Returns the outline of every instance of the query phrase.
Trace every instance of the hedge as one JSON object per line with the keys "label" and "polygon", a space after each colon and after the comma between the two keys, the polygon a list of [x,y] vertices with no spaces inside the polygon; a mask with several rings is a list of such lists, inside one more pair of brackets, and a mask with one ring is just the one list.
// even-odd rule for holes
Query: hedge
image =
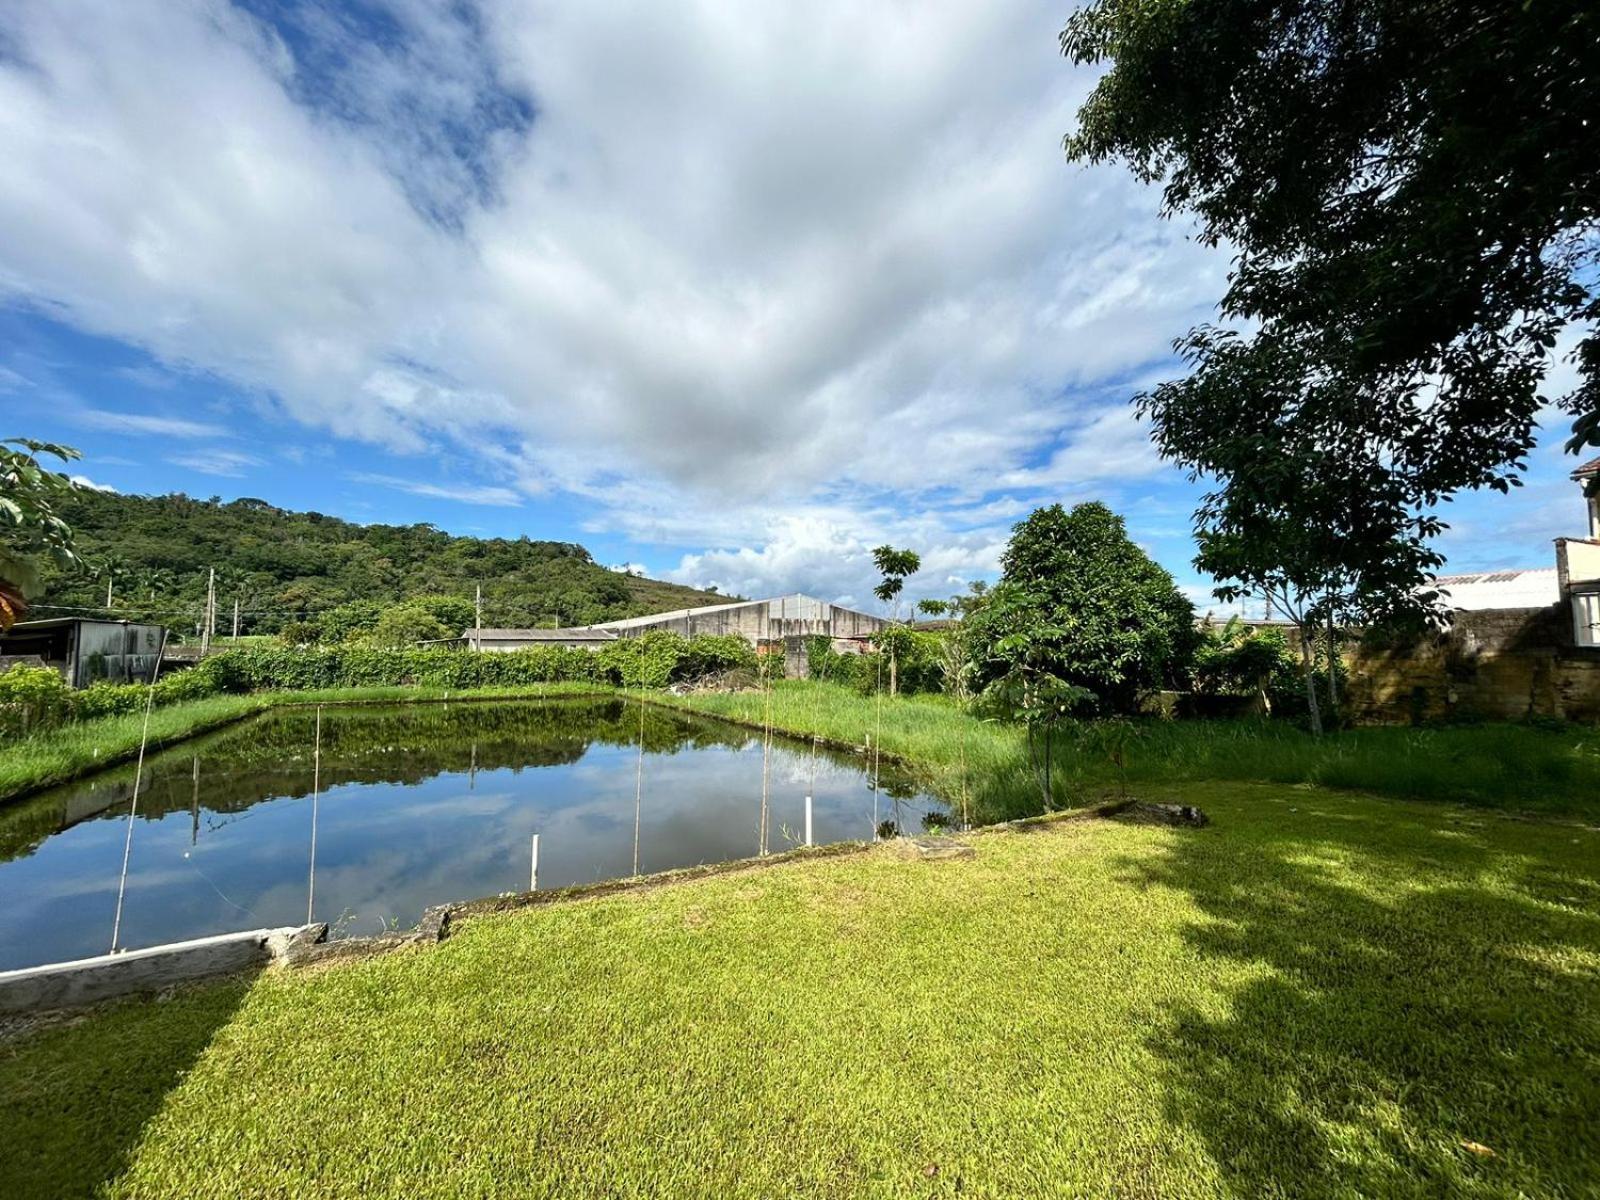
{"label": "hedge", "polygon": [[[166,705],[222,693],[416,685],[448,689],[578,682],[634,687],[663,687],[737,669],[749,670],[757,666],[754,648],[737,636],[702,636],[690,640],[669,632],[653,631],[636,638],[617,639],[596,651],[553,646],[506,652],[474,653],[457,648],[384,649],[349,645],[322,647],[260,646],[222,651],[189,669],[162,677],[154,686],[155,704]],[[74,694],[53,669],[18,666],[0,676],[0,730],[15,736],[75,719],[89,719],[140,711],[151,693],[144,685],[99,683]]]}

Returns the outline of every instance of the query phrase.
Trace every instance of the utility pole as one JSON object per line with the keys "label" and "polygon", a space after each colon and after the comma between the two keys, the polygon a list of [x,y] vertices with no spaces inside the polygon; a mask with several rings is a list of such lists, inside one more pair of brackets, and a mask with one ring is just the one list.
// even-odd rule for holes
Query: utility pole
{"label": "utility pole", "polygon": [[232,628],[232,640],[236,642],[239,635],[240,609],[240,600],[236,597],[234,605]]}
{"label": "utility pole", "polygon": [[474,634],[471,648],[475,651],[481,649],[481,630],[482,600],[481,582],[475,586],[475,617]]}
{"label": "utility pole", "polygon": [[112,604],[112,596],[113,574],[108,568],[107,575],[106,608],[110,611]]}
{"label": "utility pole", "polygon": [[214,631],[215,617],[215,570],[213,566],[209,571],[207,595],[202,632],[201,654],[203,658],[208,652]]}

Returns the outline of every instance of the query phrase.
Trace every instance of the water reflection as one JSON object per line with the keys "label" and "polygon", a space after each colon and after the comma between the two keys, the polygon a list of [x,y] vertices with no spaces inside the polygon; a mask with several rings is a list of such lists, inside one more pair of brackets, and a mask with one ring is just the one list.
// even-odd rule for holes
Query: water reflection
{"label": "water reflection", "polygon": [[[751,855],[759,849],[763,738],[737,727],[614,698],[537,702],[332,708],[324,710],[316,841],[315,914],[351,934],[413,924],[429,904],[527,888],[531,836],[540,833],[539,885],[555,887],[629,875],[634,869],[637,784],[639,871],[648,872]],[[120,944],[135,947],[236,929],[300,923],[306,916],[310,867],[314,712],[277,712],[175,748],[146,761],[136,820]],[[0,810],[0,969],[103,953],[107,949],[134,771],[130,765]],[[815,842],[869,838],[881,818],[914,832],[934,803],[885,766],[876,798],[861,760],[774,738],[768,770],[770,850],[778,851],[803,840],[805,795],[812,790]]]}

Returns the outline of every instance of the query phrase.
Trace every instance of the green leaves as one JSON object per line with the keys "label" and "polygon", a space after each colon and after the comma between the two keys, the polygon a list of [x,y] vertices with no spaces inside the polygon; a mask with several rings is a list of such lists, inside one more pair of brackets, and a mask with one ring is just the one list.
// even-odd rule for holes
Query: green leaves
{"label": "green leaves", "polygon": [[894,601],[902,591],[905,577],[916,573],[920,568],[920,556],[913,551],[897,549],[887,544],[873,550],[874,564],[883,576],[883,580],[874,590],[874,595],[886,604]]}
{"label": "green leaves", "polygon": [[[1205,545],[1200,565],[1224,581],[1326,595],[1365,618],[1425,608],[1417,588],[1437,565],[1435,506],[1462,489],[1515,487],[1534,439],[1536,414],[1553,399],[1575,416],[1569,450],[1600,443],[1600,245],[1592,236],[1600,208],[1600,44],[1592,4],[1574,0],[1521,4],[1476,0],[1440,4],[1369,0],[1307,5],[1296,0],[1098,0],[1070,16],[1062,51],[1079,64],[1108,64],[1064,145],[1081,162],[1121,158],[1138,177],[1162,182],[1166,210],[1196,219],[1202,240],[1235,253],[1219,327],[1199,327],[1176,343],[1193,373],[1139,397],[1164,456],[1220,483],[1196,516]],[[1561,398],[1541,394],[1564,332],[1577,332],[1575,387]]]}
{"label": "green leaves", "polygon": [[1114,711],[1133,711],[1141,692],[1157,688],[1183,672],[1194,637],[1192,609],[1166,572],[1128,538],[1122,520],[1101,503],[1085,503],[1068,512],[1059,505],[1038,509],[1016,528],[1003,558],[1003,580],[966,616],[966,631],[980,681],[992,681],[1018,668],[1051,675],[1092,694],[1098,702]]}
{"label": "green leaves", "polygon": [[64,565],[76,564],[72,531],[56,507],[76,487],[67,476],[43,468],[37,458],[43,454],[67,463],[80,457],[76,449],[24,438],[0,440],[0,629],[8,628],[22,612],[22,599],[38,588],[37,558],[48,557]]}

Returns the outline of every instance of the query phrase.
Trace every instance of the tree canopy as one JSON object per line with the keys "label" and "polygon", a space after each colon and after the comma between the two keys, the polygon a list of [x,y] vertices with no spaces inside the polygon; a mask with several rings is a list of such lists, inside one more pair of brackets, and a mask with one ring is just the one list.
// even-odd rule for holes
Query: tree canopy
{"label": "tree canopy", "polygon": [[[1460,489],[1515,486],[1534,440],[1536,414],[1554,400],[1575,418],[1571,448],[1600,442],[1600,300],[1593,286],[1600,260],[1600,12],[1590,0],[1097,0],[1071,16],[1060,43],[1076,64],[1111,64],[1081,109],[1065,148],[1078,161],[1124,160],[1141,179],[1162,184],[1165,212],[1197,219],[1202,240],[1235,253],[1219,325],[1193,329],[1177,343],[1192,373],[1139,397],[1163,454],[1220,483],[1199,514],[1199,526],[1229,543],[1207,566],[1237,581],[1265,571],[1293,527],[1317,529],[1319,565],[1351,596],[1388,610],[1417,600],[1413,588],[1439,561],[1427,544],[1442,528],[1432,509]],[[1577,385],[1560,397],[1542,394],[1564,330],[1576,329]]]}
{"label": "tree canopy", "polygon": [[1038,509],[1016,527],[1002,559],[1003,577],[965,619],[979,685],[1009,677],[1025,685],[1030,678],[1045,680],[1076,703],[1088,701],[1076,688],[1091,693],[1103,709],[1133,712],[1142,693],[1178,682],[1196,640],[1192,605],[1178,591],[1170,575],[1127,536],[1123,520],[1102,503],[1090,501],[1067,511],[1060,504]]}

